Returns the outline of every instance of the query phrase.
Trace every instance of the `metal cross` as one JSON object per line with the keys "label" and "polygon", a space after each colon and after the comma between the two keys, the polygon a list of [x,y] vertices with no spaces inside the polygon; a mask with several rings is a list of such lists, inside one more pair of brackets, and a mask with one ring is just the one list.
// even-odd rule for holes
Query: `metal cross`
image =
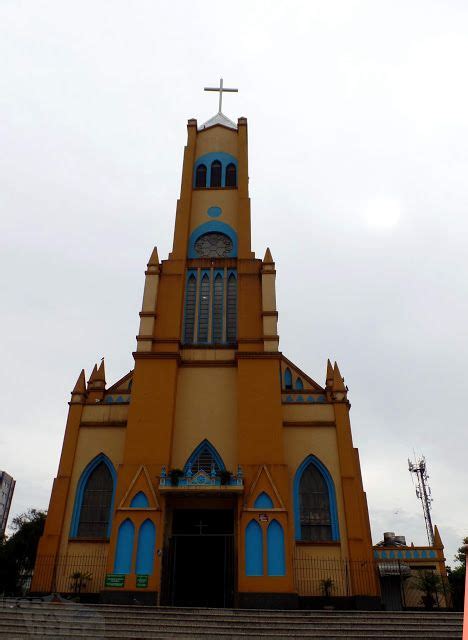
{"label": "metal cross", "polygon": [[238,92],[238,89],[234,88],[224,88],[223,84],[223,80],[221,77],[220,82],[220,86],[218,87],[206,87],[205,86],[204,91],[218,91],[219,93],[219,111],[217,112],[221,113],[222,111],[222,96],[223,92]]}
{"label": "metal cross", "polygon": [[199,535],[202,535],[203,533],[202,529],[208,527],[208,525],[202,523],[201,519],[200,522],[197,524],[192,525],[199,528]]}

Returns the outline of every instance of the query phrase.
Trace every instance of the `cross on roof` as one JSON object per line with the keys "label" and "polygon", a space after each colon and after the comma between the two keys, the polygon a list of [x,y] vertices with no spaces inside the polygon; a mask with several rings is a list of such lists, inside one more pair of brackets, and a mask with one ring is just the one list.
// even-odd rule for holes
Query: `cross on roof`
{"label": "cross on roof", "polygon": [[222,77],[220,80],[220,86],[218,87],[206,87],[205,86],[204,91],[218,91],[219,93],[219,109],[218,113],[222,113],[222,96],[223,92],[238,92],[238,88],[224,88],[223,81]]}

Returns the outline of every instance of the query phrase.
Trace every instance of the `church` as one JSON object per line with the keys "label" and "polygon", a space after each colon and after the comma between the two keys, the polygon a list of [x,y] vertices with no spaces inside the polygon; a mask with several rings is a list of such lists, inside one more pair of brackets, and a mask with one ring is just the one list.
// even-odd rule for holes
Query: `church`
{"label": "church", "polygon": [[379,602],[380,589],[375,570],[367,504],[361,476],[359,457],[352,438],[348,392],[337,364],[323,363],[324,380],[317,382],[279,351],[278,314],[275,290],[275,262],[268,247],[258,258],[251,248],[247,118],[232,121],[221,112],[222,82],[219,113],[200,126],[195,119],[188,120],[179,199],[176,208],[172,251],[161,261],[155,247],[147,264],[133,370],[108,387],[103,361],[93,369],[87,382],[82,370],[72,392],[58,472],[54,481],[44,533],[40,541],[31,592],[84,592],[100,601],[188,606],[300,608],[329,593],[357,607]]}

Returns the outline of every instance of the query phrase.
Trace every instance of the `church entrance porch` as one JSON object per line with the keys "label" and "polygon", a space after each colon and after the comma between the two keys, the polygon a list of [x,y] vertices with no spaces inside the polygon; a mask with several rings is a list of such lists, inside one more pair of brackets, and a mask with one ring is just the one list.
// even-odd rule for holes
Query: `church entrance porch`
{"label": "church entrance porch", "polygon": [[161,604],[178,606],[227,607],[234,606],[234,596],[235,557],[234,548],[234,513],[232,509],[174,509],[172,513],[172,530],[164,553],[162,583]]}

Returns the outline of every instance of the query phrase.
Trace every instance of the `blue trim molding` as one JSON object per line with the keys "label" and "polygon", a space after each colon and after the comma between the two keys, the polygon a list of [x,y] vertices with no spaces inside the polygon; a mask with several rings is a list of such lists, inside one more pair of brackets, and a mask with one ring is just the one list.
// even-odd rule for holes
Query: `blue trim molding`
{"label": "blue trim molding", "polygon": [[338,515],[336,495],[333,479],[328,470],[318,458],[311,454],[304,460],[297,470],[294,479],[293,495],[294,499],[294,511],[295,533],[295,539],[301,541],[300,509],[299,494],[300,482],[303,474],[310,464],[313,464],[321,473],[325,481],[328,491],[330,509],[330,513],[332,536],[332,541],[340,541],[339,532]]}
{"label": "blue trim molding", "polygon": [[99,453],[87,466],[82,473],[78,483],[75,495],[75,500],[72,517],[70,533],[70,537],[76,537],[78,533],[79,522],[84,493],[89,477],[96,467],[102,462],[104,462],[108,468],[111,474],[113,483],[113,489],[109,515],[109,520],[108,524],[107,537],[110,537],[114,507],[114,502],[117,476],[113,464],[105,454]]}
{"label": "blue trim molding", "polygon": [[204,449],[208,449],[211,455],[214,460],[220,471],[224,471],[226,468],[223,461],[221,457],[213,445],[205,438],[196,448],[192,453],[186,463],[184,467],[185,474],[191,467],[194,463],[196,459]]}
{"label": "blue trim molding", "polygon": [[225,234],[229,237],[232,243],[232,251],[225,257],[237,257],[238,243],[237,238],[237,234],[231,226],[222,222],[213,220],[205,223],[197,227],[190,235],[188,245],[188,258],[193,259],[201,258],[195,251],[195,244],[199,237],[207,233],[214,232]]}
{"label": "blue trim molding", "polygon": [[206,184],[206,188],[211,188],[211,166],[213,162],[217,160],[221,163],[222,167],[221,187],[226,187],[226,169],[229,164],[234,164],[236,168],[236,175],[238,175],[238,163],[235,157],[225,152],[211,152],[197,158],[194,165],[193,178],[193,187],[196,188],[196,172],[199,165],[203,164],[207,167]]}

